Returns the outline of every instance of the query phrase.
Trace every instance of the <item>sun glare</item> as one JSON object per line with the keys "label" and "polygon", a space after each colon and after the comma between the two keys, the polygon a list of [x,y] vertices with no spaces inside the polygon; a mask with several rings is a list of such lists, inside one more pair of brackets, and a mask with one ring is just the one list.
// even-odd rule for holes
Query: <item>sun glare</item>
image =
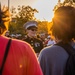
{"label": "sun glare", "polygon": [[40,20],[42,20],[51,21],[53,16],[53,10],[55,5],[57,4],[58,0],[53,0],[55,1],[51,0],[37,0],[34,6],[33,4],[33,7],[37,9],[39,12],[40,13],[35,14],[35,17]]}

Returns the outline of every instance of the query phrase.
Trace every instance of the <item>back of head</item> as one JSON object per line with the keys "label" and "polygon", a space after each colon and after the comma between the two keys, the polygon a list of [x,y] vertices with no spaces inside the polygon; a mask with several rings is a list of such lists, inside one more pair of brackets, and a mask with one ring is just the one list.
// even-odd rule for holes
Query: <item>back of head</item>
{"label": "back of head", "polygon": [[75,38],[75,28],[74,30],[75,26],[75,8],[70,6],[63,6],[61,7],[60,7],[55,11],[53,19],[52,33],[52,34],[59,39],[63,40],[64,41],[68,41],[66,42],[73,40],[71,39]]}
{"label": "back of head", "polygon": [[0,6],[0,35],[1,35],[8,29],[8,25],[10,18],[9,17],[9,13],[8,8],[4,6],[1,10],[1,4]]}

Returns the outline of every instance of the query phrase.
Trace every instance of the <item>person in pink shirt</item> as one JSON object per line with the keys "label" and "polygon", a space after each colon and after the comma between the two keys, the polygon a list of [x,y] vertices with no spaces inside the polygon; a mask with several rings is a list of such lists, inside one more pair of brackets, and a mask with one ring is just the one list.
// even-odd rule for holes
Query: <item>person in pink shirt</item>
{"label": "person in pink shirt", "polygon": [[[11,39],[11,42],[9,50],[5,63],[2,71],[2,75],[43,75],[38,61],[35,53],[31,46],[27,43],[26,42],[15,39]],[[8,8],[4,7],[6,8],[2,8],[5,10],[1,10],[1,6],[0,8],[0,71],[1,73],[1,68],[3,59],[7,44],[10,38],[9,38],[5,36],[3,36],[4,32],[8,29],[9,19],[10,16],[9,15]]]}

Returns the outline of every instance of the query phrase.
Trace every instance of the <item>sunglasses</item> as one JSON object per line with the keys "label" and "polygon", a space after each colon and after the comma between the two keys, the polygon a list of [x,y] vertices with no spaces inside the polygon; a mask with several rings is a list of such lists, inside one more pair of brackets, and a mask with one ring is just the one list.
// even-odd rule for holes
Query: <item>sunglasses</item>
{"label": "sunglasses", "polygon": [[36,31],[37,31],[37,29],[31,29],[29,30]]}

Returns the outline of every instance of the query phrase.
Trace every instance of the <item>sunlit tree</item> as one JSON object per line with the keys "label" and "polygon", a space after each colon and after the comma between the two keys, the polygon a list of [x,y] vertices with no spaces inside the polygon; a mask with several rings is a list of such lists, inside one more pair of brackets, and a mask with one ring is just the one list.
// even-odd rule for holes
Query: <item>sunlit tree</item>
{"label": "sunlit tree", "polygon": [[48,21],[38,21],[38,32],[39,34],[43,33],[48,34]]}
{"label": "sunlit tree", "polygon": [[63,0],[68,3],[69,2],[75,2],[75,0]]}

